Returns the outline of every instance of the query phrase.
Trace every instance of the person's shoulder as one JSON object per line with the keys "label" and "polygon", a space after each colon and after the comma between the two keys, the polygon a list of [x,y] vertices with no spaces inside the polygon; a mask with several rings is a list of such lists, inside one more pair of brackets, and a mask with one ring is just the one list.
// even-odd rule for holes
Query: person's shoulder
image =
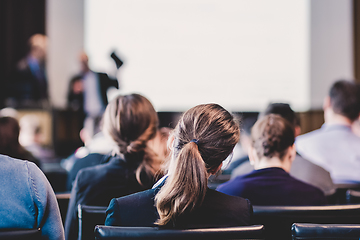
{"label": "person's shoulder", "polygon": [[314,186],[302,181],[291,176],[290,177],[292,180],[292,185],[295,187],[293,188],[295,191],[306,192],[310,192],[322,195],[324,195],[324,193],[318,188]]}
{"label": "person's shoulder", "polygon": [[242,191],[243,191],[244,186],[246,185],[248,181],[251,181],[247,178],[251,178],[251,173],[248,173],[243,175],[237,176],[234,178],[218,186],[216,190],[219,192],[229,195],[236,196],[240,196]]}
{"label": "person's shoulder", "polygon": [[126,169],[126,165],[124,161],[119,158],[110,157],[110,160],[107,162],[93,166],[87,167],[80,170],[78,174],[79,175],[83,178],[88,177],[92,178],[97,177],[108,174],[108,171],[115,170],[119,171],[124,170]]}
{"label": "person's shoulder", "polygon": [[153,200],[156,194],[156,190],[154,189],[149,189],[144,191],[143,191],[132,194],[118,198],[116,198],[117,203],[122,206],[133,205],[140,205],[149,200],[153,202]]}
{"label": "person's shoulder", "polygon": [[304,134],[300,135],[296,137],[296,143],[302,142],[306,142],[309,139],[311,139],[323,136],[324,132],[321,128],[319,129],[317,129]]}
{"label": "person's shoulder", "polygon": [[248,208],[249,206],[249,202],[247,199],[240,197],[236,196],[232,196],[212,189],[208,189],[205,198],[208,200],[218,202],[222,204],[220,205],[224,205],[227,206],[231,208]]}
{"label": "person's shoulder", "polygon": [[216,209],[221,210],[221,215],[225,215],[232,219],[233,217],[236,222],[237,220],[240,225],[245,225],[250,224],[251,217],[253,213],[253,209],[251,204],[249,200],[241,197],[236,196],[232,196],[216,191],[217,190],[208,189],[203,203],[205,207],[207,206],[213,210],[213,206],[216,206]]}
{"label": "person's shoulder", "polygon": [[0,154],[0,160],[1,166],[2,166],[0,171],[5,172],[11,172],[14,174],[26,171],[28,171],[28,169],[31,169],[33,171],[41,171],[35,164],[26,160],[22,160],[3,155]]}

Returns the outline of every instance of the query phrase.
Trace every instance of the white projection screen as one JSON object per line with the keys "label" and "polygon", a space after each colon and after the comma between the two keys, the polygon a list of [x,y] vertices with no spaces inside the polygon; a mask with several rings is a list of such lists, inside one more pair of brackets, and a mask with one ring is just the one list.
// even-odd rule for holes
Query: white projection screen
{"label": "white projection screen", "polygon": [[309,109],[309,1],[269,0],[109,0],[85,0],[85,48],[89,56],[91,68],[96,71],[114,72],[115,65],[109,54],[114,50],[124,62],[117,75],[120,82],[120,93],[125,94],[134,92],[142,94],[150,99],[157,111],[183,111],[197,104],[213,102],[221,104],[230,111],[261,111],[269,102],[280,101],[290,103],[296,111]]}

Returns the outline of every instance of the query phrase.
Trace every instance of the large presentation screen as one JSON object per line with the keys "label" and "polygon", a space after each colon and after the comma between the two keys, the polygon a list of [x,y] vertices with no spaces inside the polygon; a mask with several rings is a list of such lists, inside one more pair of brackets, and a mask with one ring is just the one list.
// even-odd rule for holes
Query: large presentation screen
{"label": "large presentation screen", "polygon": [[85,48],[89,56],[91,68],[96,71],[114,72],[115,65],[109,54],[114,50],[124,63],[117,73],[120,84],[120,93],[125,94],[135,92],[148,97],[158,111],[183,111],[195,105],[203,103],[218,103],[231,111],[260,111],[270,102],[289,102],[296,111],[306,110],[309,106],[309,1],[268,0],[107,0],[85,0]]}

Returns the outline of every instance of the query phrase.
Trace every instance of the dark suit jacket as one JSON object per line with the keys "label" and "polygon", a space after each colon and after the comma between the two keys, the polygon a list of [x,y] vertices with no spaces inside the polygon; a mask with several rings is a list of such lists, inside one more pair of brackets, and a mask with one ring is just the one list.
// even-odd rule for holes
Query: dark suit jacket
{"label": "dark suit jacket", "polygon": [[[176,228],[198,228],[221,227],[226,227],[247,225],[251,225],[252,207],[250,203],[247,199],[226,195],[211,189],[207,189],[206,195],[202,205],[191,212],[178,217],[175,224],[171,224],[165,227]],[[154,207],[154,197],[161,187],[161,186],[145,191],[112,200],[107,210],[107,216],[105,225],[112,226],[140,226],[151,227],[158,226],[153,223],[159,218],[155,205]]]}
{"label": "dark suit jacket", "polygon": [[281,168],[272,167],[274,168],[268,168],[252,171],[251,173],[237,177],[221,185],[216,189],[219,191],[234,196],[240,196],[249,199],[253,205],[266,205],[291,206],[322,205],[326,204],[326,199],[323,192],[319,189],[296,179],[291,176]]}
{"label": "dark suit jacket", "polygon": [[45,71],[45,66],[39,64],[39,69],[37,74],[31,70],[28,60],[28,58],[23,58],[25,59],[20,60],[17,67],[16,71],[13,76],[14,77],[13,81],[10,85],[8,94],[18,100],[33,100],[35,101],[49,98],[48,97],[48,86]]}
{"label": "dark suit jacket", "polygon": [[[100,94],[103,106],[105,106],[108,104],[107,95],[106,96],[107,90],[111,87],[119,88],[117,79],[108,78],[110,77],[105,73],[103,73],[95,72],[96,76],[97,77],[100,89]],[[76,94],[72,93],[71,87],[70,85],[68,92],[68,97],[67,95],[68,103],[68,107],[74,110],[79,110],[84,111],[83,106],[84,108],[84,94],[82,93]]]}
{"label": "dark suit jacket", "polygon": [[132,161],[126,161],[117,156],[113,157],[109,157],[109,162],[91,167],[85,168],[79,171],[74,182],[71,194],[65,225],[65,235],[67,240],[73,239],[77,239],[78,233],[78,225],[77,208],[78,204],[100,206],[107,206],[112,198],[118,197],[130,194],[150,188],[155,181],[152,179],[146,178],[144,173],[141,177],[143,186],[136,181],[135,171],[138,165]]}
{"label": "dark suit jacket", "polygon": [[[86,156],[82,158],[78,159],[76,159],[74,164],[70,171],[69,172],[67,178],[67,190],[70,191],[71,191],[73,183],[76,177],[78,172],[82,169],[100,164],[102,162],[103,158],[107,158],[107,156],[99,153],[91,153]],[[74,157],[75,159],[75,155],[70,157]]]}

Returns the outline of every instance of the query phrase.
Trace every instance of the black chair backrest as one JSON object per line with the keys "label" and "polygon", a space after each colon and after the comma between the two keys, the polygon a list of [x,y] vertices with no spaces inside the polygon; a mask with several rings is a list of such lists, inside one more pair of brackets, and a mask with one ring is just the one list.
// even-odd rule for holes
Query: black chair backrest
{"label": "black chair backrest", "polygon": [[9,230],[0,230],[0,240],[26,240],[30,239],[32,240],[41,239],[41,230],[39,229],[11,229]]}
{"label": "black chair backrest", "polygon": [[339,239],[346,240],[360,240],[360,224],[313,224],[297,223],[292,224],[292,240],[316,240],[329,239],[333,240],[336,239],[341,240]]}
{"label": "black chair backrest", "polygon": [[94,229],[96,225],[104,225],[105,223],[106,215],[106,211],[107,207],[99,206],[90,206],[78,204],[78,208],[79,230],[78,235],[80,240],[85,240],[94,239]]}
{"label": "black chair backrest", "polygon": [[111,240],[120,239],[124,240],[129,239],[138,239],[147,240],[152,239],[163,240],[168,239],[175,240],[184,239],[188,240],[193,239],[199,240],[218,239],[224,240],[229,239],[264,239],[264,226],[260,225],[254,226],[244,226],[240,227],[220,228],[196,229],[177,230],[173,229],[163,229],[148,227],[121,227],[99,226],[95,226],[95,240]]}
{"label": "black chair backrest", "polygon": [[60,212],[62,219],[63,224],[65,224],[65,221],[70,198],[70,193],[59,193],[55,195],[57,196],[56,197],[58,202]]}
{"label": "black chair backrest", "polygon": [[331,204],[335,205],[338,204],[347,204],[346,193],[349,190],[353,190],[360,191],[360,184],[335,184],[336,191],[333,195],[328,197],[328,203]]}
{"label": "black chair backrest", "polygon": [[346,199],[348,204],[355,204],[360,203],[360,191],[352,190],[347,190],[346,195]]}
{"label": "black chair backrest", "polygon": [[293,223],[313,223],[330,224],[335,223],[342,224],[359,223],[360,217],[360,204],[356,205],[344,205],[322,206],[253,206],[254,213],[253,218],[253,224],[259,224],[264,225],[266,230],[265,234],[267,239],[291,239],[291,227]]}

